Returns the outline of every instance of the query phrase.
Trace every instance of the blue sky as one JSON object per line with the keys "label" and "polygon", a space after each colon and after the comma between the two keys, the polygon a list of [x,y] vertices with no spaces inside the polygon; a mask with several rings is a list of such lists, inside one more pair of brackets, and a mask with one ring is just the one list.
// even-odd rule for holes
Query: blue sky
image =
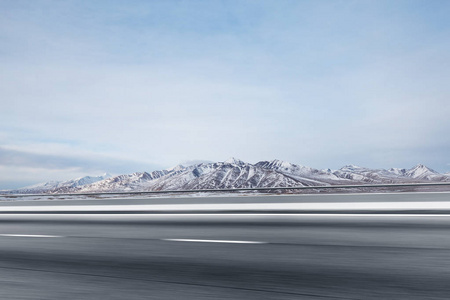
{"label": "blue sky", "polygon": [[167,168],[191,160],[223,161],[232,155],[250,163],[275,158],[318,168],[337,168],[350,163],[374,168],[409,167],[421,162],[441,172],[450,172],[450,83],[450,2],[446,1],[50,1],[0,1],[0,102],[0,188],[12,188],[43,181],[65,179],[108,172],[118,174]]}

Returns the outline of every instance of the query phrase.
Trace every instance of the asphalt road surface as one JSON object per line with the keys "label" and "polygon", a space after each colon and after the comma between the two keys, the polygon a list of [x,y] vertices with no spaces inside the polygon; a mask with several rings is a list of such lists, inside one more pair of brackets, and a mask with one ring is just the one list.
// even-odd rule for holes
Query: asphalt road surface
{"label": "asphalt road surface", "polygon": [[[0,220],[0,299],[267,299],[450,299],[450,216],[445,214],[385,215],[315,214],[277,217],[260,215],[256,219],[249,214],[224,216],[220,215],[198,216],[159,216],[157,222],[150,218],[147,222],[134,222],[110,219],[106,222],[79,221],[37,221],[22,219],[14,222],[7,220]],[[373,201],[450,201],[449,194],[438,194],[351,196],[339,195],[344,202]],[[204,198],[190,200],[169,200],[176,204],[206,203]],[[260,203],[271,199],[235,199],[231,202]],[[68,205],[62,201],[42,201],[40,205]],[[305,198],[288,198],[281,202],[311,202]],[[86,200],[80,203],[68,201],[70,205],[100,205]],[[149,204],[148,200],[134,199],[130,204]],[[317,202],[332,202],[329,198],[323,199],[315,195]],[[230,203],[230,199],[217,199],[213,203]],[[18,205],[36,206],[37,202],[28,201]],[[10,202],[1,202],[0,206],[15,206]],[[103,203],[116,205],[121,203],[98,200]]]}

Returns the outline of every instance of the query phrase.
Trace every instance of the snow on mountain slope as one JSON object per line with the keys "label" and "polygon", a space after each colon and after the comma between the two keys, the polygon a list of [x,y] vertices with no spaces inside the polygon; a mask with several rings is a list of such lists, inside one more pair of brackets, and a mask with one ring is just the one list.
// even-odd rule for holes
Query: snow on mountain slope
{"label": "snow on mountain slope", "polygon": [[356,182],[363,183],[393,183],[398,179],[399,175],[397,175],[393,172],[382,169],[372,169],[358,166],[354,165],[346,165],[340,169],[333,172],[334,175],[338,177]]}
{"label": "snow on mountain slope", "polygon": [[127,191],[140,190],[142,185],[148,182],[156,179],[176,171],[161,170],[163,171],[154,171],[150,173],[144,172],[136,172],[131,174],[125,175],[121,175],[113,177],[100,181],[96,182],[92,184],[83,186],[71,191],[65,191],[68,192],[78,192],[82,193],[95,192],[114,192]]}
{"label": "snow on mountain slope", "polygon": [[52,181],[38,184],[21,188],[15,191],[19,193],[38,193],[51,192],[54,190],[62,191],[64,190],[68,190],[97,182],[111,177],[112,176],[106,173],[100,176],[87,176],[74,179],[66,181]]}
{"label": "snow on mountain slope", "polygon": [[186,168],[182,165],[181,164],[177,165],[174,167],[167,169],[168,172],[175,172],[180,171],[185,169]]}
{"label": "snow on mountain slope", "polygon": [[389,170],[381,169],[372,169],[351,165],[345,166],[332,173],[339,177],[367,183],[404,183],[413,182],[434,181],[438,182],[443,181],[450,181],[448,177],[433,170],[421,164],[419,164],[410,169],[390,168]]}
{"label": "snow on mountain slope", "polygon": [[431,180],[437,176],[442,176],[442,175],[435,171],[427,167],[422,164],[418,164],[405,172],[405,176],[416,179],[422,179]]}
{"label": "snow on mountain slope", "polygon": [[214,170],[208,173],[196,178],[187,184],[185,188],[192,189],[237,188],[270,187],[279,187],[298,186],[302,184],[290,178],[278,173],[268,170],[264,170],[253,165],[244,163],[242,164],[232,164],[225,162],[222,164],[216,164]]}
{"label": "snow on mountain slope", "polygon": [[223,162],[208,164],[201,164],[188,168],[184,171],[169,178],[161,178],[148,184],[146,188],[150,190],[162,190],[205,189],[217,189],[240,188],[263,187],[290,186],[297,186],[302,184],[287,177],[272,171],[262,169],[254,165],[246,163],[240,160],[232,158]]}
{"label": "snow on mountain slope", "polygon": [[394,168],[389,168],[391,169],[387,170],[389,172],[393,174],[393,175],[400,176],[405,176],[407,170],[406,169]]}
{"label": "snow on mountain slope", "polygon": [[85,177],[63,182],[50,182],[28,187],[20,190],[21,193],[80,193],[103,192],[145,191],[176,190],[221,189],[267,187],[280,187],[311,186],[349,184],[384,183],[435,182],[450,181],[450,174],[441,174],[423,165],[418,165],[408,170],[404,169],[392,168],[388,170],[382,169],[373,169],[351,165],[347,165],[338,170],[320,170],[279,160],[261,161],[255,164],[250,164],[235,158],[231,158],[223,162],[209,163],[202,163],[185,167],[181,165],[165,170],[149,172],[140,172],[112,177],[107,175],[94,177]]}
{"label": "snow on mountain slope", "polygon": [[111,175],[106,173],[106,174],[99,176],[94,177],[88,176],[83,177],[76,179],[67,181],[62,184],[62,186],[72,187],[76,187],[94,183],[111,177]]}
{"label": "snow on mountain slope", "polygon": [[233,165],[244,166],[246,165],[246,163],[239,159],[237,159],[233,157],[230,158],[223,162],[224,163]]}
{"label": "snow on mountain slope", "polygon": [[279,160],[274,160],[270,161],[262,161],[255,164],[255,166],[265,169],[276,171],[304,184],[305,185],[327,185],[333,182],[338,181],[342,181],[342,179],[333,174],[329,172],[323,171],[309,167],[298,165],[283,161]]}
{"label": "snow on mountain slope", "polygon": [[279,160],[273,160],[271,161],[261,161],[255,164],[255,166],[267,169],[273,170],[290,174],[305,175],[310,175],[314,172],[319,170],[312,169],[312,168],[299,165],[291,164],[291,163]]}
{"label": "snow on mountain slope", "polygon": [[154,191],[163,190],[177,190],[184,189],[184,187],[187,183],[196,178],[213,171],[213,167],[212,164],[205,164],[201,163],[201,164],[190,166],[176,172],[171,173],[165,176],[153,181],[146,184],[142,186],[143,189],[148,190],[156,190]]}
{"label": "snow on mountain slope", "polygon": [[50,181],[48,182],[35,184],[35,185],[28,186],[15,190],[15,192],[22,193],[38,193],[45,192],[58,187],[58,185],[62,183],[62,181]]}
{"label": "snow on mountain slope", "polygon": [[263,169],[255,165],[249,164],[235,158],[231,158],[223,162],[205,164],[203,163],[187,167],[181,166],[162,171],[155,176],[148,173],[137,173],[118,176],[78,188],[73,192],[95,192],[118,191],[139,191],[180,190],[230,188],[269,187],[276,187],[301,186],[305,184],[290,177],[275,171]]}
{"label": "snow on mountain slope", "polygon": [[81,193],[100,192],[110,192],[133,191],[139,191],[148,190],[148,185],[159,179],[163,178],[167,180],[176,175],[184,172],[193,167],[185,167],[181,165],[176,166],[167,170],[154,171],[150,173],[146,172],[137,172],[130,174],[116,176],[88,185],[83,186],[79,188],[64,192],[77,192]]}
{"label": "snow on mountain slope", "polygon": [[398,169],[391,168],[390,170],[380,169],[373,169],[351,165],[350,166],[346,166],[334,172],[335,175],[342,178],[346,178],[355,181],[363,183],[387,183],[406,182],[410,182],[410,179],[402,175],[402,171]]}
{"label": "snow on mountain slope", "polygon": [[439,181],[450,181],[450,176],[449,176],[445,174],[441,174],[434,170],[422,164],[418,164],[409,170],[406,171],[405,176],[420,180]]}

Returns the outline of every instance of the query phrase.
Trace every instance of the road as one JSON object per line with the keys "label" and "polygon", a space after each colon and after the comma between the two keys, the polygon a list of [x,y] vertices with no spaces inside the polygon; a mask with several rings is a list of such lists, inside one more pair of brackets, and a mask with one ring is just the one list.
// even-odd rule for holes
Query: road
{"label": "road", "polygon": [[[430,214],[387,215],[313,214],[306,215],[266,215],[236,214],[159,215],[137,222],[113,217],[93,223],[92,219],[65,220],[64,216],[56,221],[35,220],[22,218],[13,222],[9,219],[0,219],[0,299],[449,299],[450,292],[450,216]],[[437,194],[339,195],[341,202],[439,202],[450,201],[450,193]],[[117,205],[122,202],[115,200],[82,201],[78,202],[50,201],[13,203],[1,202],[0,207],[88,205]],[[126,203],[131,205],[144,204],[205,204],[206,198],[187,199],[156,200],[136,199]],[[280,200],[267,197],[253,197],[222,199],[216,198],[213,203],[263,203]],[[283,203],[297,203],[312,202],[311,198],[283,197]],[[337,202],[335,197],[317,195],[313,200],[320,203]]]}

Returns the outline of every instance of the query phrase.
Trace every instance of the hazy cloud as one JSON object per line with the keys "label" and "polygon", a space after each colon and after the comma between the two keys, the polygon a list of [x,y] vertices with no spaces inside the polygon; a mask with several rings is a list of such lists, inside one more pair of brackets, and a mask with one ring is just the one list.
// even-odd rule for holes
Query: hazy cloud
{"label": "hazy cloud", "polygon": [[162,168],[160,165],[134,161],[98,155],[82,156],[74,156],[58,154],[43,154],[7,149],[0,147],[0,182],[3,182],[1,188],[16,188],[41,181],[60,180],[66,180],[87,175],[99,175],[104,173],[121,174],[130,173],[138,171],[150,171]]}
{"label": "hazy cloud", "polygon": [[154,164],[148,164],[131,160],[113,159],[111,157],[93,156],[85,156],[81,157],[64,155],[55,155],[39,154],[28,152],[5,149],[0,147],[0,165],[5,166],[11,166],[35,168],[46,169],[65,169],[78,168],[87,172],[104,172],[106,171],[116,173],[139,171],[150,171],[162,166]]}

